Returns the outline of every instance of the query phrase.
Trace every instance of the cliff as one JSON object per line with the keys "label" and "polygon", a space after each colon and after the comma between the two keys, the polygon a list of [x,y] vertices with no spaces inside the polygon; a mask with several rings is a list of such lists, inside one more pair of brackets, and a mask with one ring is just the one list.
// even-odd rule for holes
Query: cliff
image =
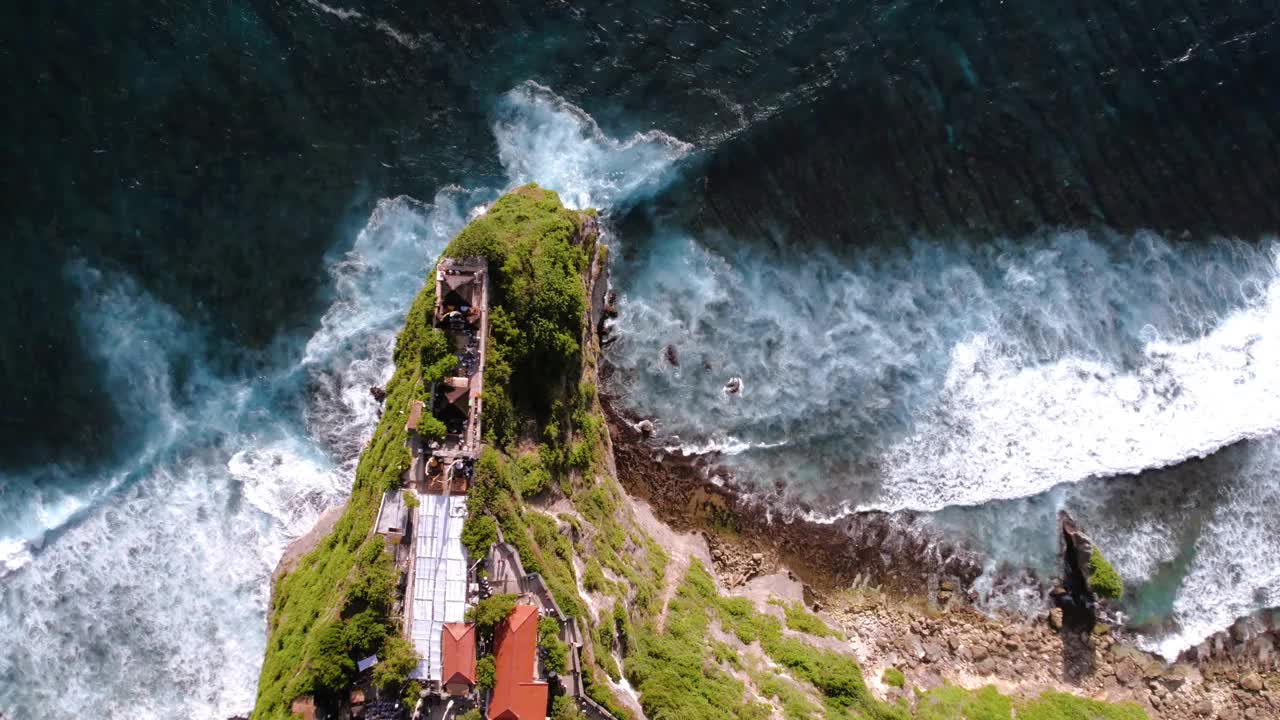
{"label": "cliff", "polygon": [[[620,718],[870,718],[1017,717],[1143,718],[1137,705],[1111,706],[1052,691],[1011,699],[990,688],[975,692],[942,682],[921,682],[909,693],[865,678],[854,651],[867,646],[837,614],[816,615],[805,606],[803,589],[783,571],[730,592],[717,573],[729,548],[710,549],[702,533],[678,534],[657,520],[646,505],[629,497],[617,479],[613,443],[630,441],[608,431],[599,393],[599,323],[605,294],[605,256],[594,214],[566,211],[552,192],[525,185],[502,198],[449,244],[445,257],[486,257],[493,281],[482,407],[485,446],[470,477],[462,542],[475,560],[501,538],[525,574],[538,573],[557,610],[576,628],[570,636],[581,671],[563,689],[591,699],[578,705],[554,702],[556,720],[598,711]],[[406,697],[405,715],[418,693],[404,671],[418,661],[401,637],[402,595],[400,572],[373,526],[383,492],[400,487],[412,462],[405,425],[412,402],[431,399],[423,376],[437,374],[432,325],[435,287],[429,284],[414,301],[395,347],[395,373],[387,385],[383,418],[360,459],[350,500],[330,533],[280,574],[274,589],[267,648],[254,718],[286,718],[296,697],[311,696],[321,708],[341,708],[357,675],[355,660],[375,652],[382,659],[373,675],[385,698]],[[888,632],[905,637],[904,627],[891,627]]]}

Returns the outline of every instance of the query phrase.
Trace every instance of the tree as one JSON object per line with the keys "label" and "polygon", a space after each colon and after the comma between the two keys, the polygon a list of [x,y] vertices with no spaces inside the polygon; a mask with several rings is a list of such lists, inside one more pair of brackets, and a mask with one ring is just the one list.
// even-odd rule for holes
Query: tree
{"label": "tree", "polygon": [[375,652],[383,646],[388,634],[388,629],[384,622],[381,614],[372,608],[368,608],[353,617],[346,625],[344,629],[344,640],[350,651],[358,657],[364,657]]}
{"label": "tree", "polygon": [[479,558],[485,555],[493,544],[497,542],[497,524],[493,517],[488,515],[478,515],[473,513],[468,515],[464,523],[460,540],[472,558]]}
{"label": "tree", "polygon": [[397,688],[407,683],[409,674],[420,663],[420,657],[412,645],[398,636],[388,638],[381,655],[378,664],[374,666],[373,677],[374,683],[384,690]]}
{"label": "tree", "polygon": [[491,689],[494,685],[496,671],[494,658],[491,656],[486,656],[479,659],[476,666],[476,683],[477,689]]}
{"label": "tree", "polygon": [[344,640],[343,625],[336,623],[329,623],[322,626],[316,633],[316,650],[310,668],[310,679],[313,691],[322,694],[335,694],[345,689],[356,669],[355,664],[348,654]]}
{"label": "tree", "polygon": [[469,619],[474,623],[480,631],[486,634],[491,634],[498,624],[508,617],[515,606],[518,595],[512,594],[500,594],[481,600],[475,607],[468,610]]}
{"label": "tree", "polygon": [[431,415],[427,414],[420,419],[418,427],[418,434],[423,440],[428,442],[441,440],[447,435],[447,428],[443,422]]}

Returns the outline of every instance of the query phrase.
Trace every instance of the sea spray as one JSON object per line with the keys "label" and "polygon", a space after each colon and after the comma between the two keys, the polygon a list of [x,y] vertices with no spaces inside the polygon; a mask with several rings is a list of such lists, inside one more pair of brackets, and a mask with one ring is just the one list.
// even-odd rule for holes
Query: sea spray
{"label": "sea spray", "polygon": [[620,140],[607,135],[590,115],[542,85],[529,81],[511,90],[498,103],[493,131],[498,145],[499,157],[513,185],[532,182],[557,191],[566,207],[608,209],[649,197],[670,181],[675,163],[692,151],[693,146],[658,130],[651,130]]}

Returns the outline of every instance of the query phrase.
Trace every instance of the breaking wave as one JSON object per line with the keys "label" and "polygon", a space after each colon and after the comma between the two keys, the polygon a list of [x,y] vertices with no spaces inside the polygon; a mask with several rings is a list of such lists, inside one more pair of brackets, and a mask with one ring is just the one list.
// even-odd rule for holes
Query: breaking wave
{"label": "breaking wave", "polygon": [[508,92],[499,103],[493,131],[498,145],[499,157],[514,185],[532,182],[557,191],[567,207],[607,209],[649,197],[669,181],[675,163],[692,151],[693,146],[658,130],[651,130],[620,140],[608,136],[588,113],[541,85],[528,81]]}

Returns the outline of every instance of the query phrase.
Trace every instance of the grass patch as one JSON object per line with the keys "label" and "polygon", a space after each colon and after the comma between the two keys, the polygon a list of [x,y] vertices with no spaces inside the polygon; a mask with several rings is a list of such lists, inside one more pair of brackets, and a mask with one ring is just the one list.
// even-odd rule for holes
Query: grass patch
{"label": "grass patch", "polygon": [[897,668],[889,667],[884,670],[882,674],[882,681],[887,685],[898,688],[905,688],[905,676],[903,672]]}
{"label": "grass patch", "polygon": [[808,611],[801,602],[786,603],[778,600],[769,601],[783,608],[787,628],[796,631],[819,637],[831,637],[842,638],[841,634],[831,628],[820,618],[815,614]]}

